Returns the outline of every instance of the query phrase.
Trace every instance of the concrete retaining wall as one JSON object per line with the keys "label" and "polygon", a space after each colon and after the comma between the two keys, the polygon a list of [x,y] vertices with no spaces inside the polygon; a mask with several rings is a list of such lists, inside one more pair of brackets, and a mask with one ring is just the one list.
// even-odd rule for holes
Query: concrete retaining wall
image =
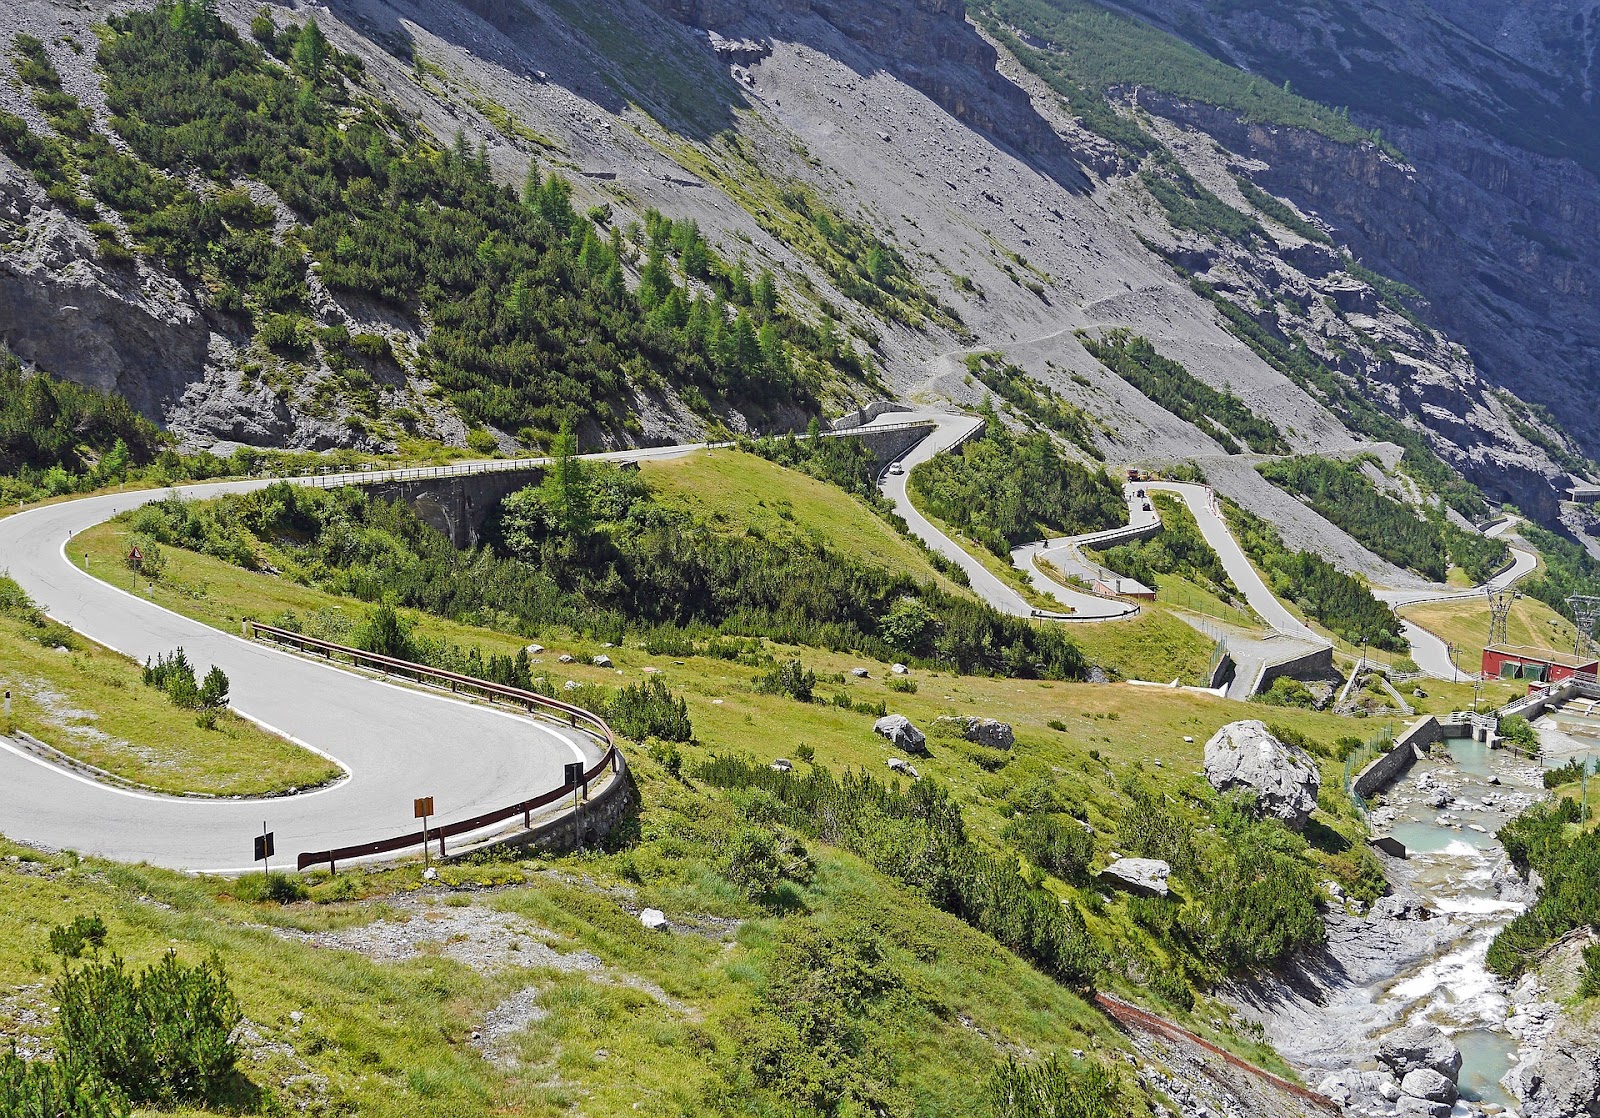
{"label": "concrete retaining wall", "polygon": [[637,790],[620,749],[621,769],[575,811],[570,805],[557,817],[540,822],[530,829],[522,829],[496,836],[449,854],[449,860],[463,858],[487,849],[530,847],[552,853],[564,853],[597,847],[628,813],[637,800]]}
{"label": "concrete retaining wall", "polygon": [[1357,775],[1352,786],[1357,795],[1366,798],[1390,786],[1410,769],[1417,759],[1426,755],[1429,748],[1443,737],[1441,725],[1434,716],[1428,715],[1415,721],[1396,741],[1393,747],[1370,763]]}
{"label": "concrete retaining wall", "polygon": [[1250,693],[1252,695],[1265,691],[1274,680],[1283,677],[1299,679],[1324,679],[1333,673],[1333,646],[1324,646],[1296,656],[1267,664],[1262,669]]}
{"label": "concrete retaining wall", "polygon": [[908,412],[913,410],[907,405],[891,401],[876,401],[857,410],[837,418],[829,424],[831,431],[845,431],[860,427],[886,414]]}
{"label": "concrete retaining wall", "polygon": [[403,501],[411,507],[421,520],[445,534],[458,549],[478,546],[484,522],[506,497],[527,486],[539,483],[543,475],[542,467],[531,466],[527,468],[462,476],[379,482],[364,486],[373,499]]}
{"label": "concrete retaining wall", "polygon": [[849,432],[845,437],[859,439],[873,456],[880,472],[893,462],[898,460],[929,436],[934,427],[931,423],[902,428],[874,429]]}

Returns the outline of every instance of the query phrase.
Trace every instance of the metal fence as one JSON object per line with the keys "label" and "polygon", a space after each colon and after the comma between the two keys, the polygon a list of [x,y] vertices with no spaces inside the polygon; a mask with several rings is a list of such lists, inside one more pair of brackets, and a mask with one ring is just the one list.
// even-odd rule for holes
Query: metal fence
{"label": "metal fence", "polygon": [[602,717],[588,710],[533,692],[317,639],[289,630],[254,622],[245,622],[246,636],[296,648],[303,652],[449,689],[455,693],[477,694],[493,702],[504,702],[534,711],[554,712],[576,727],[581,722],[607,746],[601,761],[583,773],[582,778],[534,797],[449,824],[435,826],[384,839],[327,850],[299,853],[297,869],[325,864],[336,871],[338,861],[372,856],[438,842],[441,855],[445,853],[444,839],[474,832],[521,815],[525,826],[531,826],[531,812],[578,793],[587,800],[590,785],[608,772],[620,779],[626,765],[611,728]]}

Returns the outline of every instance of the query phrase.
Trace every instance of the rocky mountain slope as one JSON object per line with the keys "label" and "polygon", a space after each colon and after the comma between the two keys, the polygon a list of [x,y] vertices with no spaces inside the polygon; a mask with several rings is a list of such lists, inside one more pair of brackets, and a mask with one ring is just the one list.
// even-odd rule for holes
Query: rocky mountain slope
{"label": "rocky mountain slope", "polygon": [[[1468,224],[1439,203],[1424,156],[1456,126],[1399,137],[1399,147],[1304,128],[1241,123],[1240,113],[1146,87],[1111,88],[1088,105],[1049,74],[1054,43],[958,0],[791,0],[772,6],[733,0],[619,0],[595,7],[564,0],[341,0],[336,4],[265,8],[280,28],[315,19],[335,48],[361,60],[357,85],[443,148],[458,131],[502,183],[519,183],[530,164],[570,179],[577,213],[608,206],[607,228],[624,229],[653,209],[696,224],[723,259],[772,272],[796,320],[837,323],[862,372],[827,378],[813,402],[754,410],[731,402],[704,407],[674,386],[630,380],[618,403],[633,419],[588,431],[604,441],[665,441],[722,424],[737,430],[801,423],[812,408],[832,415],[884,394],[973,405],[990,392],[967,358],[992,352],[1089,417],[1096,451],[1114,461],[1198,459],[1231,496],[1281,525],[1286,537],[1393,583],[1406,577],[1246,468],[1248,457],[1159,406],[1093,358],[1079,341],[1124,327],[1272,423],[1292,451],[1350,453],[1378,442],[1400,443],[1422,475],[1437,456],[1498,499],[1555,523],[1569,470],[1589,468],[1557,425],[1521,401],[1552,398],[1530,378],[1510,395],[1479,371],[1479,355],[1502,385],[1516,381],[1497,354],[1534,337],[1516,325],[1486,332],[1473,293],[1429,283],[1470,235]],[[478,422],[428,376],[432,308],[401,314],[319,281],[323,258],[293,235],[293,216],[258,183],[242,182],[302,255],[311,328],[387,336],[391,361],[372,366],[359,390],[323,341],[293,361],[273,352],[158,256],[119,269],[102,258],[93,227],[119,218],[51,201],[11,154],[0,161],[0,340],[41,369],[119,390],[192,443],[385,446],[414,433],[460,443]],[[118,147],[95,64],[95,29],[114,8],[33,0],[0,14],[0,41],[34,34],[73,93]],[[1570,158],[1571,182],[1548,196],[1524,190],[1523,210],[1567,214],[1562,235],[1580,236],[1595,196]],[[1538,283],[1571,289],[1536,326],[1559,334],[1577,314],[1589,253]],[[0,82],[0,106],[46,137],[53,127],[25,81]],[[858,281],[871,248],[905,269],[894,301],[876,297]],[[1506,188],[1473,195],[1484,221],[1512,225]],[[1534,345],[1542,369],[1563,376],[1571,336]],[[1545,256],[1498,256],[1490,244],[1479,253],[1538,278]],[[258,5],[222,3],[223,18],[247,29]],[[643,253],[625,248],[628,284],[638,285]],[[1531,294],[1539,284],[1502,275],[1494,284]],[[508,448],[520,432],[505,423],[489,433]]]}

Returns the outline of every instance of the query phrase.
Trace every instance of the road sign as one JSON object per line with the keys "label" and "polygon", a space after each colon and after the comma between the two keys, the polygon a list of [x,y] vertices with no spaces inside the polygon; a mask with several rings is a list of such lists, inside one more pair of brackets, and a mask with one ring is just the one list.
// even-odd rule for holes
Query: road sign
{"label": "road sign", "polygon": [[424,819],[434,814],[434,800],[432,796],[415,798],[414,803],[414,819]]}
{"label": "road sign", "polygon": [[569,785],[575,785],[581,783],[583,779],[583,764],[579,762],[572,762],[565,765],[564,774],[564,784]]}
{"label": "road sign", "polygon": [[262,834],[254,838],[254,860],[265,862],[275,854],[274,832],[264,830]]}

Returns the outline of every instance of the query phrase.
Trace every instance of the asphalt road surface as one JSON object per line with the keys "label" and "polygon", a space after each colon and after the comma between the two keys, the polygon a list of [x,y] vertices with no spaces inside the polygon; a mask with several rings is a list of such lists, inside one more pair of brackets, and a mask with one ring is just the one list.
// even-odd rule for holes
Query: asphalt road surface
{"label": "asphalt road surface", "polygon": [[[65,552],[68,539],[124,510],[166,496],[170,489],[98,496],[34,508],[0,520],[0,571],[7,571],[49,615],[89,638],[141,661],[182,646],[201,673],[215,663],[229,675],[234,710],[336,760],[348,774],[331,786],[287,797],[213,800],[152,795],[109,786],[55,767],[0,737],[0,831],[15,840],[188,871],[234,872],[252,869],[252,841],[264,825],[274,832],[279,865],[291,866],[297,853],[388,838],[419,826],[411,817],[414,797],[434,796],[439,825],[505,806],[561,785],[566,762],[597,763],[603,751],[594,739],[578,730],[402,686],[310,661],[185,618],[84,572],[81,556]],[[197,499],[261,488],[266,480],[185,486],[183,495]],[[686,453],[686,447],[605,455],[633,460]]]}

